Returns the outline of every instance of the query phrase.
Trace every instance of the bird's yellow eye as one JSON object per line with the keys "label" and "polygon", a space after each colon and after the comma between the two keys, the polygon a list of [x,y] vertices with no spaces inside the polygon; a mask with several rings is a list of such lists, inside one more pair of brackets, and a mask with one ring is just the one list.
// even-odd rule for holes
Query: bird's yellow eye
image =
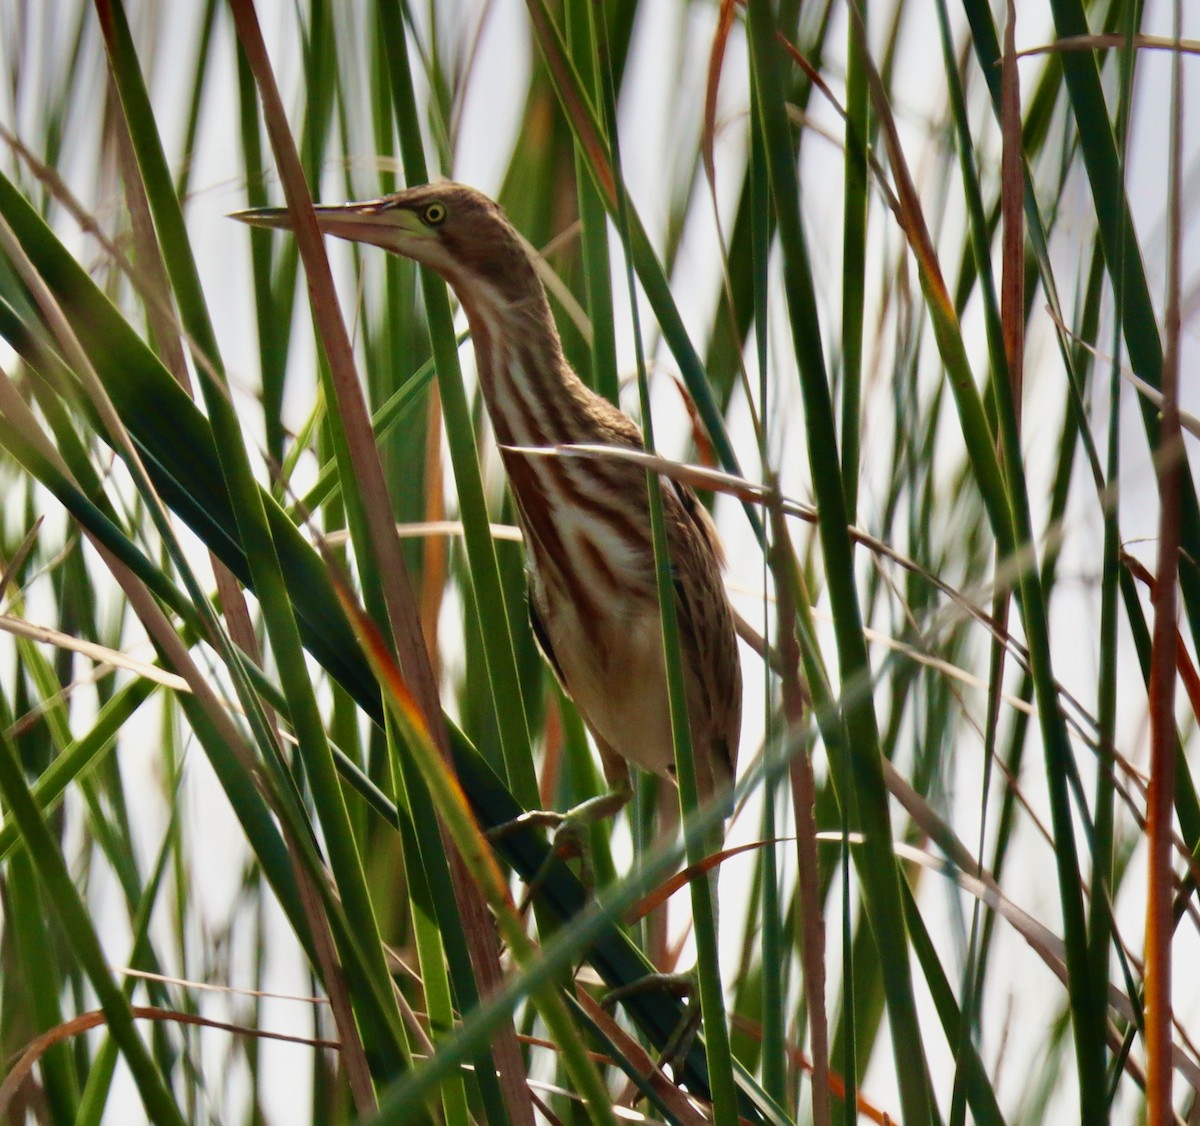
{"label": "bird's yellow eye", "polygon": [[446,206],[440,202],[432,202],[425,207],[422,213],[422,218],[427,225],[434,227],[441,225],[446,219],[448,212]]}

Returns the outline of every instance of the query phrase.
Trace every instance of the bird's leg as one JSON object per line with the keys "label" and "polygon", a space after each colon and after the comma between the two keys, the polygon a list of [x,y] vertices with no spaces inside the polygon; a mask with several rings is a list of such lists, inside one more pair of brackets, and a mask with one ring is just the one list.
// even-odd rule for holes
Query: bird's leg
{"label": "bird's leg", "polygon": [[[686,1002],[677,1025],[662,1048],[659,1059],[659,1067],[669,1066],[677,1076],[692,1047],[702,1023],[698,970],[698,966],[684,972],[655,972],[649,973],[607,993],[600,1001],[607,1010],[632,997],[659,990]],[[713,866],[702,876],[709,881],[714,925],[718,923],[718,908],[717,887],[720,871],[719,866]],[[719,848],[723,831],[709,839],[710,848]]]}
{"label": "bird's leg", "polygon": [[522,911],[545,879],[554,860],[579,859],[581,883],[590,891],[594,883],[589,848],[586,836],[591,826],[616,815],[631,799],[633,791],[627,763],[601,743],[600,753],[609,790],[584,800],[565,812],[546,810],[527,811],[511,821],[492,828],[485,835],[492,842],[504,839],[525,828],[552,828],[551,851],[527,885]]}

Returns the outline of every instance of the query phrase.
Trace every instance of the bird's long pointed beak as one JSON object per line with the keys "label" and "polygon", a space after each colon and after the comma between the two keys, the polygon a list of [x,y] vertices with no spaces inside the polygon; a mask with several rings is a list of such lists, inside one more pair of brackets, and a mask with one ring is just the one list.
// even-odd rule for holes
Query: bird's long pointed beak
{"label": "bird's long pointed beak", "polygon": [[[428,233],[414,214],[406,208],[396,207],[389,198],[335,205],[315,205],[314,210],[320,230],[324,233],[355,242],[374,244],[394,250],[397,236],[420,236]],[[288,208],[273,207],[247,210],[231,213],[229,217],[258,228],[284,230],[293,230],[292,216]]]}
{"label": "bird's long pointed beak", "polygon": [[229,213],[227,217],[257,228],[291,230],[292,226],[290,214],[287,208],[272,207],[245,210]]}

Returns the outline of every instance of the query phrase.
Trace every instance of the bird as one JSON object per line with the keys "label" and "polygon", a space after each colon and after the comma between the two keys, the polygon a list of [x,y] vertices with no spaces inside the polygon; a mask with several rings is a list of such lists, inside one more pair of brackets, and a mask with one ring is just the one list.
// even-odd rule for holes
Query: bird
{"label": "bird", "polygon": [[[447,182],[413,187],[378,199],[314,208],[320,230],[329,235],[382,248],[433,270],[449,284],[466,316],[475,353],[480,387],[501,455],[525,543],[529,617],[539,648],[596,742],[609,791],[593,804],[600,816],[615,812],[632,794],[629,764],[675,782],[676,773],[646,470],[622,459],[529,456],[528,449],[580,444],[644,450],[643,432],[631,418],[585,384],[568,363],[532,253],[497,202],[469,185]],[[679,633],[690,736],[699,799],[731,802],[740,734],[742,691],[733,615],[723,581],[724,551],[710,515],[689,485],[665,477],[661,492]],[[288,230],[292,225],[287,208],[263,208],[234,214],[253,226]]]}

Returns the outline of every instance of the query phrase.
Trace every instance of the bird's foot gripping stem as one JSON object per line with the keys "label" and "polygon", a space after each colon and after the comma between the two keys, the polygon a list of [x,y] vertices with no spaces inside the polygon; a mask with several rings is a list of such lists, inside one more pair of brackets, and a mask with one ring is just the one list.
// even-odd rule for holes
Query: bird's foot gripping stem
{"label": "bird's foot gripping stem", "polygon": [[678,1075],[690,1051],[700,1027],[702,1014],[696,970],[681,973],[651,973],[610,991],[601,1000],[602,1007],[610,1009],[632,997],[655,991],[664,992],[685,1001],[682,1017],[663,1048],[658,1062],[661,1068],[670,1067],[673,1074]]}
{"label": "bird's foot gripping stem", "polygon": [[493,844],[528,828],[542,828],[552,830],[551,849],[542,865],[528,883],[520,908],[523,912],[544,881],[555,860],[579,860],[580,881],[590,892],[594,885],[588,838],[588,831],[592,825],[616,815],[628,803],[633,793],[627,778],[625,783],[582,802],[565,812],[542,810],[527,811],[516,818],[488,830],[485,835]]}

